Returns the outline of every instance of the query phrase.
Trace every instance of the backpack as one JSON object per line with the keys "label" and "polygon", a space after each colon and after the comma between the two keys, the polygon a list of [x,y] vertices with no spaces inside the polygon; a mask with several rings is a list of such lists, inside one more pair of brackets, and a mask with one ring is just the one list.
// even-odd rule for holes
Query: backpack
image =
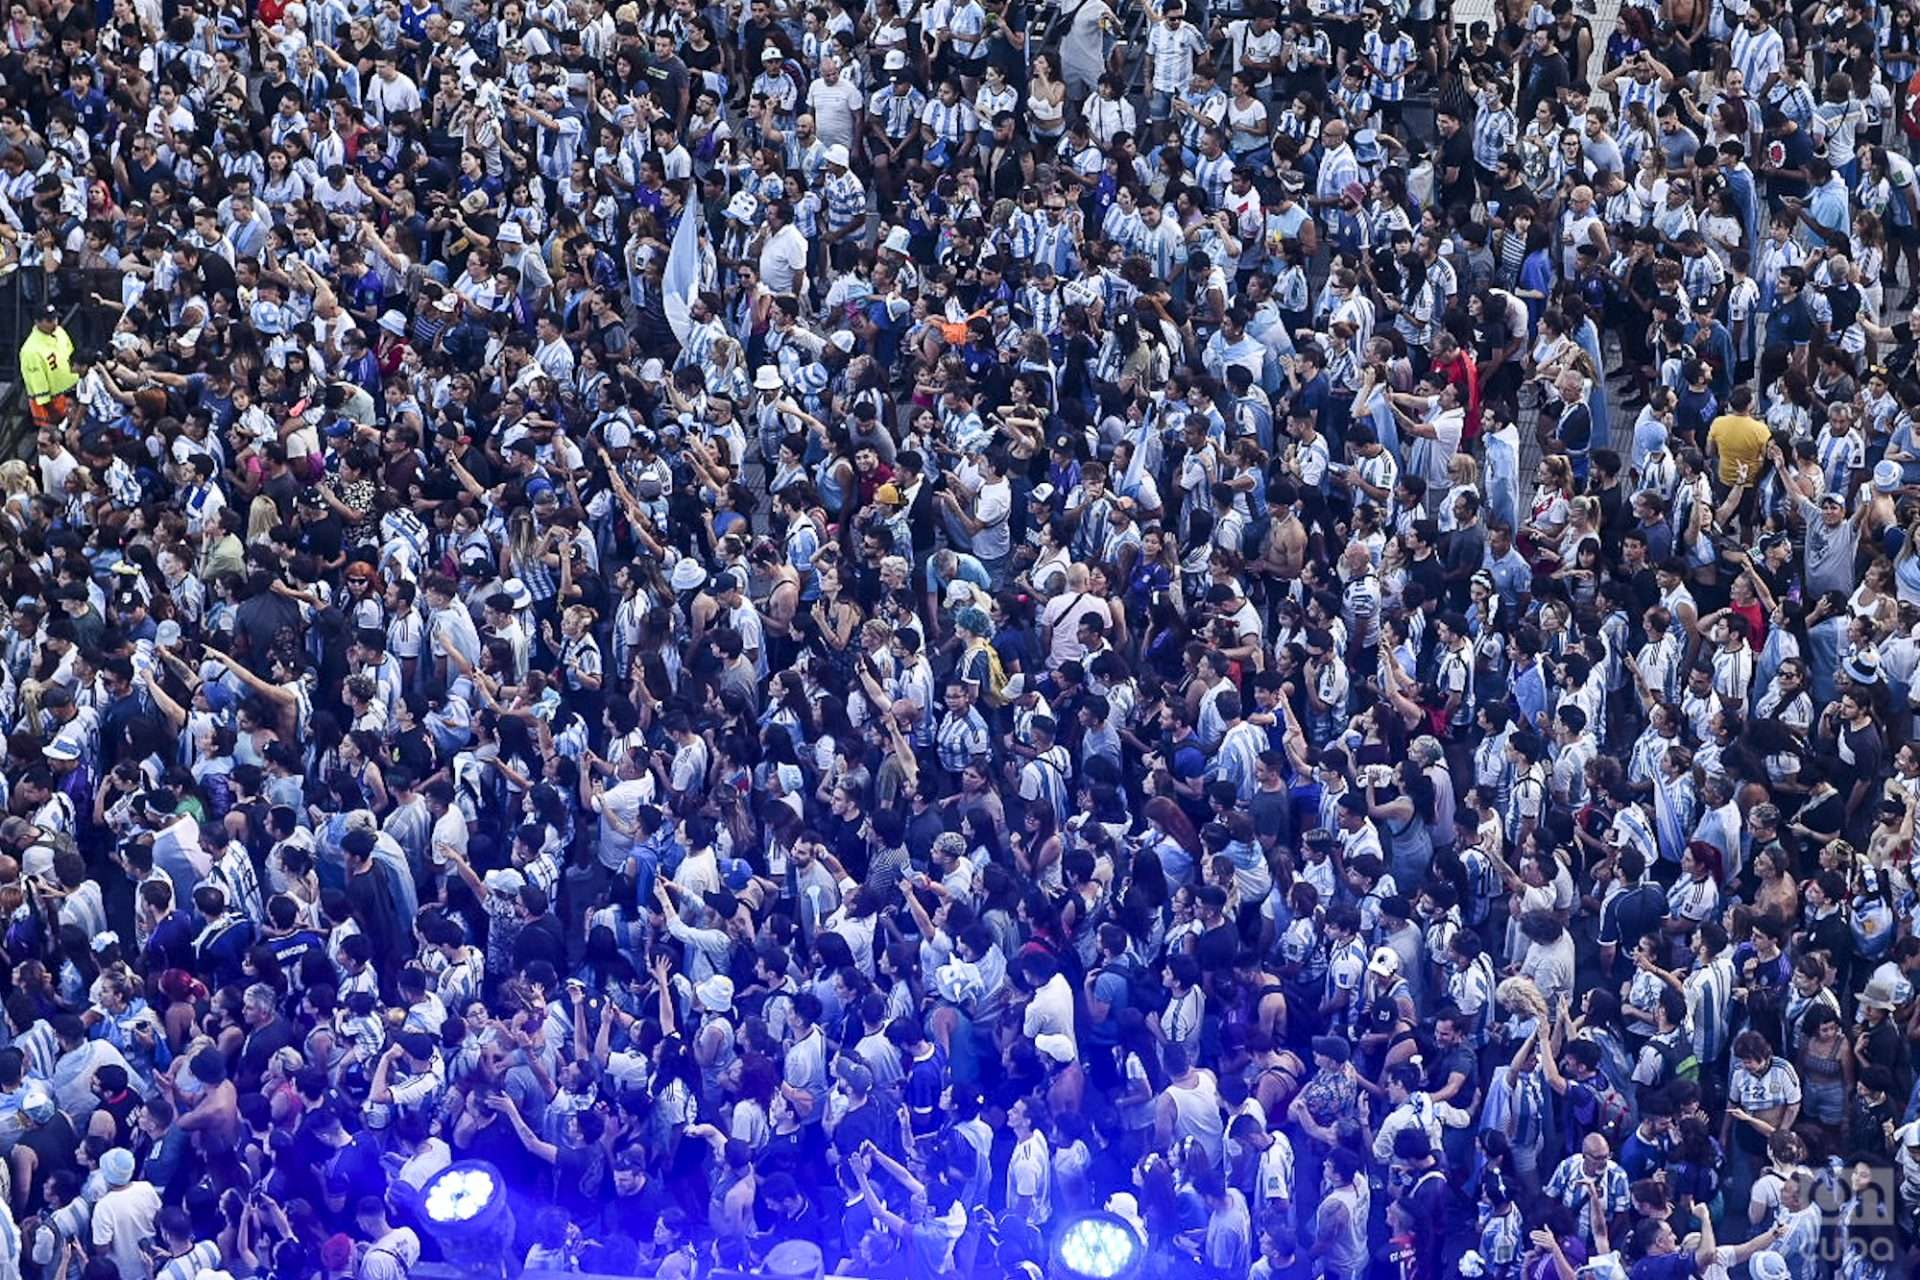
{"label": "backpack", "polygon": [[990,642],[981,639],[971,646],[969,652],[984,651],[986,658],[986,674],[981,686],[981,699],[986,706],[998,708],[1007,705],[1006,687],[1008,678],[999,656]]}
{"label": "backpack", "polygon": [[1671,1042],[1663,1043],[1657,1036],[1649,1042],[1660,1055],[1660,1074],[1656,1085],[1663,1087],[1675,1080],[1684,1080],[1697,1083],[1700,1078],[1700,1064],[1697,1058],[1691,1037],[1683,1032],[1675,1033]]}
{"label": "backpack", "polygon": [[1633,1127],[1632,1113],[1624,1097],[1614,1085],[1602,1078],[1596,1087],[1590,1082],[1597,1102],[1597,1111],[1594,1131],[1603,1134],[1616,1151]]}
{"label": "backpack", "polygon": [[1124,976],[1128,986],[1129,1007],[1145,1013],[1159,1010],[1167,1003],[1167,993],[1156,978],[1152,969],[1127,955],[1106,966],[1108,970]]}

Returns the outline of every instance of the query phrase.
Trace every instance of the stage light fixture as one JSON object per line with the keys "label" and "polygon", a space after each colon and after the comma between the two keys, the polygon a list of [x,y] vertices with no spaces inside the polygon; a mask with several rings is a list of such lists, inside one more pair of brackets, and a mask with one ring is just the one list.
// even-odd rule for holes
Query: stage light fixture
{"label": "stage light fixture", "polygon": [[1053,1246],[1053,1274],[1076,1280],[1128,1280],[1139,1270],[1145,1251],[1139,1236],[1131,1225],[1116,1214],[1104,1211],[1092,1211],[1073,1219],[1057,1232]]}

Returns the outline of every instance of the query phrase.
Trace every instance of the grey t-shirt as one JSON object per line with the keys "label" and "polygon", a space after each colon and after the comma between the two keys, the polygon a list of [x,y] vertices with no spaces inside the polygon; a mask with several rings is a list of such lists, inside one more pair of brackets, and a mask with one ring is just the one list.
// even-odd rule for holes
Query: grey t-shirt
{"label": "grey t-shirt", "polygon": [[1816,505],[1801,498],[1795,503],[1806,522],[1804,581],[1807,595],[1814,596],[1833,591],[1850,593],[1854,587],[1853,570],[1858,548],[1858,527],[1851,518],[1829,527]]}

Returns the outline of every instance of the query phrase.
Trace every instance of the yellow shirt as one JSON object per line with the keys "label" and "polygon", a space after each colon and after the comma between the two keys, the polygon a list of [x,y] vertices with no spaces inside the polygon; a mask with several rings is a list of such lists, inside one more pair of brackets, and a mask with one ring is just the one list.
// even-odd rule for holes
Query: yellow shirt
{"label": "yellow shirt", "polygon": [[1719,477],[1722,483],[1731,486],[1742,482],[1742,464],[1745,465],[1745,479],[1749,482],[1756,480],[1760,472],[1760,463],[1770,438],[1769,428],[1762,421],[1744,415],[1726,414],[1715,419],[1709,428],[1708,447],[1710,452],[1717,450]]}
{"label": "yellow shirt", "polygon": [[19,357],[22,380],[28,394],[34,401],[42,402],[70,391],[77,383],[78,379],[71,369],[70,360],[74,347],[72,340],[62,326],[50,334],[42,332],[36,324],[22,345]]}

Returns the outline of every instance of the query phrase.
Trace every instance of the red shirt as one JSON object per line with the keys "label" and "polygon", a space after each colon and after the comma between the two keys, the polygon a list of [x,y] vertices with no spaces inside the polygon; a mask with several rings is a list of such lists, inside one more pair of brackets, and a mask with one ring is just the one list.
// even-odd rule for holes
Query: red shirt
{"label": "red shirt", "polygon": [[1479,393],[1477,367],[1471,354],[1461,348],[1451,360],[1436,360],[1431,367],[1457,389],[1460,403],[1465,412],[1463,439],[1473,439],[1479,435],[1482,411]]}

